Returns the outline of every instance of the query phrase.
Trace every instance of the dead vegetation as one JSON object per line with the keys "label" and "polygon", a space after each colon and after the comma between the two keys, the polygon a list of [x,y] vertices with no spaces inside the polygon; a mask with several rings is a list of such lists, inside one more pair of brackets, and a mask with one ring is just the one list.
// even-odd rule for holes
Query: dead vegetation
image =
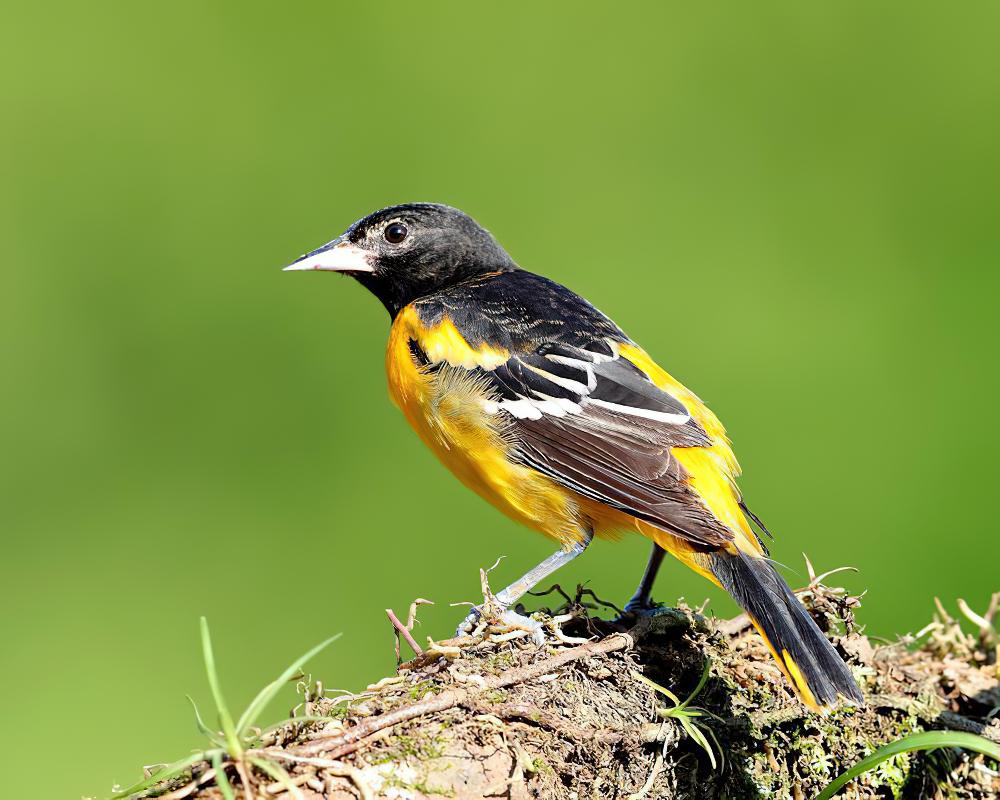
{"label": "dead vegetation", "polygon": [[[666,609],[654,616],[606,621],[597,614],[612,610],[585,588],[570,597],[555,586],[543,600],[553,606],[536,613],[549,632],[544,647],[536,646],[527,631],[483,625],[478,635],[420,646],[410,634],[416,603],[406,625],[391,613],[394,629],[420,654],[358,694],[327,693],[320,682],[301,680],[297,720],[259,737],[240,762],[194,763],[188,772],[152,788],[150,795],[165,798],[277,797],[314,800],[454,798],[812,798],[838,774],[881,745],[918,730],[966,730],[1000,743],[1000,676],[994,620],[1000,593],[982,616],[960,603],[962,614],[980,630],[968,634],[940,603],[934,621],[916,636],[891,643],[873,643],[855,626],[853,613],[860,600],[815,579],[799,594],[846,658],[869,699],[864,708],[844,707],[824,716],[808,713],[793,696],[746,619],[712,620],[687,607]],[[853,782],[841,797],[994,798],[1000,796],[1000,765],[984,757],[949,749],[897,756]],[[215,779],[218,769],[229,775],[221,788]]]}

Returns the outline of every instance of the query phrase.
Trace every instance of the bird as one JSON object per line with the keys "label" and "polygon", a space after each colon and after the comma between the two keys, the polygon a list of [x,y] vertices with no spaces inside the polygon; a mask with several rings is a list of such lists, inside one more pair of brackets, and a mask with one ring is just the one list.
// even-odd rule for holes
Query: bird
{"label": "bird", "polygon": [[[435,203],[408,203],[380,209],[351,224],[342,235],[295,260],[285,271],[334,271],[354,278],[381,302],[391,319],[385,362],[390,397],[428,448],[467,486],[514,520],[550,537],[558,549],[495,596],[506,620],[537,632],[538,623],[514,613],[512,606],[535,585],[584,552],[595,536],[613,538],[633,530],[653,542],[649,560],[626,612],[652,613],[652,586],[666,552],[731,595],[745,611],[800,700],[812,710],[827,711],[842,702],[861,704],[863,697],[847,665],[777,571],[757,530],[767,531],[745,502],[735,481],[741,471],[722,423],[705,404],[592,304],[559,283],[521,268],[486,229],[457,208]],[[483,609],[477,606],[462,623],[459,632],[472,630]]]}

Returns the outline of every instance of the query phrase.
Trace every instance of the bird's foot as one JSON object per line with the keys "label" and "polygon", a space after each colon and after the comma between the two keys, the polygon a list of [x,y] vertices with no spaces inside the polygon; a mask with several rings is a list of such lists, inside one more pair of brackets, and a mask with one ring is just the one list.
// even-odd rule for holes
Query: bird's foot
{"label": "bird's foot", "polygon": [[639,597],[634,597],[628,601],[624,607],[624,613],[617,619],[636,619],[655,616],[667,607],[665,604],[656,602],[650,597],[641,598]]}
{"label": "bird's foot", "polygon": [[544,644],[545,640],[545,636],[543,624],[539,621],[511,610],[507,610],[499,617],[502,624],[515,630],[523,630],[528,632],[535,644],[540,646]]}
{"label": "bird's foot", "polygon": [[494,602],[474,607],[459,626],[456,632],[456,636],[480,636],[490,629],[497,629],[498,634],[509,633],[517,631],[526,631],[537,645],[544,645],[545,637],[543,623],[499,605]]}
{"label": "bird's foot", "polygon": [[469,636],[476,636],[482,633],[486,626],[486,623],[482,621],[482,606],[474,606],[467,616],[463,620],[456,629],[456,637]]}

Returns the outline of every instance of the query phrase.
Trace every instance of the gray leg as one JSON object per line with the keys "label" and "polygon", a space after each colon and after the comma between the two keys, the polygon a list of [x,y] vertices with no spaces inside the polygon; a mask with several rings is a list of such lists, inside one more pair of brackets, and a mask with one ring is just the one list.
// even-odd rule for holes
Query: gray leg
{"label": "gray leg", "polygon": [[[513,604],[536,585],[583,553],[593,539],[593,531],[584,531],[584,539],[567,549],[561,548],[534,567],[517,580],[496,594],[496,600],[503,610],[505,619],[508,617],[531,629],[537,640],[541,634],[541,630],[537,623],[528,626],[527,623],[534,622],[508,611]],[[480,610],[477,606],[465,619],[456,631],[458,635],[466,634],[475,629],[479,622]]]}
{"label": "gray leg", "polygon": [[654,542],[646,567],[637,590],[625,606],[626,612],[640,612],[654,608],[655,604],[651,598],[652,587],[666,551]]}

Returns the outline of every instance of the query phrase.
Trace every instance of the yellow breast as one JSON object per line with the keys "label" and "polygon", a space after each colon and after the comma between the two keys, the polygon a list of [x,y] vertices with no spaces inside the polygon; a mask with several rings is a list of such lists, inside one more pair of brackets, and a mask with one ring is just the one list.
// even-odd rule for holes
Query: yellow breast
{"label": "yellow breast", "polygon": [[[386,356],[389,395],[427,446],[466,485],[511,518],[567,544],[580,540],[579,508],[572,496],[544,475],[511,461],[504,415],[487,413],[484,402],[488,397],[485,382],[472,371],[475,367],[490,370],[507,359],[507,352],[490,347],[472,348],[449,319],[431,327],[425,327],[411,306],[399,313],[391,329]],[[410,351],[411,339],[425,353],[435,368],[417,366]]]}

